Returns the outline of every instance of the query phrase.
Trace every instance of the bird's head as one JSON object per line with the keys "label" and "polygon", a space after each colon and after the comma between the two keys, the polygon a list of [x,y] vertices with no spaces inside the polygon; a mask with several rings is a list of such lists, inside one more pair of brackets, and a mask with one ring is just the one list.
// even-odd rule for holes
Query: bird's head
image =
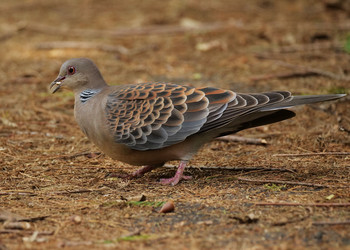
{"label": "bird's head", "polygon": [[89,59],[85,58],[74,58],[68,60],[61,65],[60,71],[57,78],[49,85],[49,92],[54,93],[62,87],[65,87],[74,91],[75,92],[80,92],[86,89],[97,89],[102,87],[106,84],[102,76],[94,62]]}

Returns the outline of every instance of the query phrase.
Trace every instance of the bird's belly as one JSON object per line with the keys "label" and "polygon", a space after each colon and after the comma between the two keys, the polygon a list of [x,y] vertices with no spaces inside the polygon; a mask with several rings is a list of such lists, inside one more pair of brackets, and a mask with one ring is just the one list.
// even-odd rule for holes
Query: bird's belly
{"label": "bird's belly", "polygon": [[199,147],[197,147],[187,141],[182,142],[171,146],[159,149],[142,151],[132,149],[123,144],[119,144],[114,142],[110,142],[106,143],[106,141],[102,142],[98,142],[94,141],[94,142],[105,154],[109,156],[113,159],[127,163],[133,165],[156,165],[163,164],[168,161],[175,160],[189,160],[197,151]]}
{"label": "bird's belly", "polygon": [[113,143],[113,145],[108,145],[104,144],[99,147],[102,151],[113,159],[127,163],[133,165],[154,165],[163,164],[168,161],[172,160],[176,160],[180,158],[180,156],[166,148],[156,150],[152,150],[142,151],[132,149],[122,144]]}

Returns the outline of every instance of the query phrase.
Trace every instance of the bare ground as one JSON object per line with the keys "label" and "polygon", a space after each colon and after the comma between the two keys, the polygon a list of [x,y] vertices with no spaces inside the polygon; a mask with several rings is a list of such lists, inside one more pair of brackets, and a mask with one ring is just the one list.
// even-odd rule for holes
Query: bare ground
{"label": "bare ground", "polygon": [[[252,145],[243,143],[216,141],[204,146],[192,161],[186,172],[194,176],[192,181],[184,181],[174,187],[159,185],[158,179],[173,175],[175,168],[161,168],[137,180],[126,180],[110,177],[112,173],[130,173],[136,168],[95,153],[99,150],[83,136],[73,118],[73,95],[67,91],[53,95],[47,94],[47,86],[56,76],[62,62],[71,57],[88,57],[93,59],[100,68],[107,82],[114,84],[154,81],[167,81],[197,86],[208,85],[232,89],[238,92],[253,92],[273,90],[289,90],[296,94],[350,93],[349,55],[344,48],[350,29],[350,7],[347,1],[273,1],[265,0],[243,1],[114,1],[110,0],[96,1],[4,1],[0,5],[0,167],[0,249],[50,249],[66,247],[77,249],[96,249],[110,247],[118,249],[321,249],[350,249],[350,98],[346,97],[336,102],[296,108],[297,116],[291,120],[242,132],[240,136],[265,139],[269,145]],[[159,213],[159,206],[168,201],[174,201],[175,211],[167,214]],[[138,201],[143,193],[146,201]],[[280,154],[297,154],[288,157]]]}

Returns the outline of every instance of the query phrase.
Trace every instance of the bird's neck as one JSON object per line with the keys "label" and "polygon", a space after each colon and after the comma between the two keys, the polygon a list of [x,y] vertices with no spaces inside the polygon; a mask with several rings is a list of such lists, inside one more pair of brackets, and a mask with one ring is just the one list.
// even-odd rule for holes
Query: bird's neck
{"label": "bird's neck", "polygon": [[80,92],[79,96],[76,96],[77,99],[78,97],[78,99],[81,103],[85,103],[86,102],[91,98],[97,94],[102,90],[100,89],[86,89],[81,92]]}

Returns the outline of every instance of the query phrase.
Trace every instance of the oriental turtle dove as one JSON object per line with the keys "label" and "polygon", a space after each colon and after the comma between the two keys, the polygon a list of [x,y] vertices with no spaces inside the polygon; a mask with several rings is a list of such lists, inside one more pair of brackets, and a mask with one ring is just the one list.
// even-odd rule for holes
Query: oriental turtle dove
{"label": "oriental turtle dove", "polygon": [[62,65],[58,77],[50,85],[50,90],[53,94],[61,87],[66,87],[72,90],[75,96],[75,102],[74,113],[76,120],[84,134],[105,153],[114,159],[134,165],[143,165],[144,167],[133,173],[131,177],[139,177],[157,167],[163,166],[167,161],[180,160],[178,170],[173,178],[160,180],[165,184],[175,185],[182,179],[189,179],[183,173],[186,164],[203,144],[217,137],[237,132],[241,130],[284,120],[295,116],[294,112],[285,109],[298,105],[338,99],[344,95],[340,94],[301,96],[293,96],[287,91],[280,91],[252,94],[244,94],[213,87],[203,87],[199,88],[168,83],[148,83],[114,86],[107,85],[97,67],[91,60],[84,58],[75,58],[67,61]]}

